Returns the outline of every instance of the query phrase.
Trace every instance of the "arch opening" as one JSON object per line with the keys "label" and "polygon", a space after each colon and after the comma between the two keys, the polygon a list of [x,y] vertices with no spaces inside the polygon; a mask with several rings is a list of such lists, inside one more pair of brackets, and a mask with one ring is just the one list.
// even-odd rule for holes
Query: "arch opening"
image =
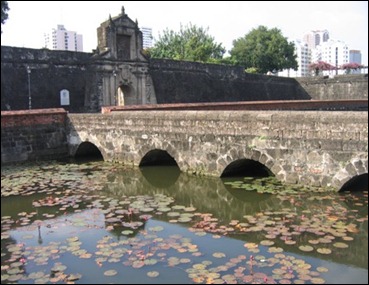
{"label": "arch opening", "polygon": [[174,158],[170,155],[166,151],[158,149],[154,149],[154,150],[149,151],[141,160],[139,167],[150,166],[176,166],[178,167],[177,163]]}
{"label": "arch opening", "polygon": [[149,184],[155,187],[160,188],[167,188],[173,185],[177,180],[180,174],[180,170],[174,158],[167,153],[167,152],[163,150],[156,149],[148,152],[142,159],[139,165],[141,172]]}
{"label": "arch opening", "polygon": [[274,176],[272,172],[264,165],[257,161],[256,161],[249,159],[240,159],[231,163],[226,167],[221,175],[221,178],[230,177],[265,177]]}
{"label": "arch opening", "polygon": [[131,96],[132,94],[132,89],[131,87],[127,85],[123,85],[122,88],[123,94],[126,96]]}
{"label": "arch opening", "polygon": [[355,176],[348,181],[343,185],[339,191],[340,192],[349,191],[351,192],[368,191],[368,173],[367,173],[356,176]]}
{"label": "arch opening", "polygon": [[98,148],[92,143],[88,142],[82,142],[78,147],[76,152],[74,156],[74,159],[79,162],[98,161],[102,161],[104,160],[102,154]]}

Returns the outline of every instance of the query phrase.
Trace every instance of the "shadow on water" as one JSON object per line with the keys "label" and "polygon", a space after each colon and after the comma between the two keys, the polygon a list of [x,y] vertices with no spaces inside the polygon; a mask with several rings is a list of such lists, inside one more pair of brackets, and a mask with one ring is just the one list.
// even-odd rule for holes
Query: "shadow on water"
{"label": "shadow on water", "polygon": [[159,166],[151,167],[145,166],[147,167],[140,167],[140,170],[143,176],[150,185],[157,188],[168,188],[174,184],[175,184],[179,177],[181,172],[179,168],[178,167],[168,166]]}
{"label": "shadow on water", "polygon": [[243,191],[239,189],[234,189],[231,185],[227,184],[227,182],[240,181],[242,181],[243,177],[234,177],[230,178],[223,178],[221,179],[225,188],[228,192],[230,194],[238,200],[243,202],[246,203],[251,203],[251,205],[254,205],[271,198],[272,194],[263,194],[259,193],[256,191],[248,191],[247,194]]}
{"label": "shadow on water", "polygon": [[[352,201],[347,202],[346,199],[340,199],[341,195],[330,193],[334,198],[325,199],[326,194],[315,194],[311,196],[304,194],[298,194],[291,197],[282,195],[260,194],[255,191],[246,191],[239,189],[233,189],[223,183],[231,180],[216,178],[210,178],[198,177],[179,172],[178,167],[162,166],[146,166],[142,168],[107,166],[97,164],[88,168],[88,164],[80,168],[71,168],[76,180],[83,185],[89,185],[90,181],[101,181],[101,188],[97,192],[105,197],[109,197],[104,203],[108,204],[112,201],[120,201],[126,197],[148,196],[152,197],[158,194],[173,197],[176,205],[183,205],[187,207],[195,207],[198,213],[210,213],[219,220],[219,224],[226,225],[233,220],[245,221],[245,215],[262,215],[266,212],[280,211],[286,209],[298,218],[306,211],[310,211],[314,215],[322,216],[331,208],[339,209],[348,208],[346,204],[349,203],[352,209],[356,209],[356,197],[352,195]],[[305,253],[306,255],[341,263],[367,268],[368,264],[368,245],[367,240],[368,224],[366,219],[350,246],[349,252],[343,256],[330,257],[320,255],[316,252]],[[32,211],[32,201],[39,198],[35,194],[31,196],[2,198],[2,216],[14,211]],[[265,233],[253,233],[249,232],[245,234],[228,235],[239,240],[259,242],[265,238]],[[302,254],[296,246],[285,246],[282,240],[276,239],[276,245],[283,247],[287,251]],[[309,235],[300,235],[299,242],[307,244]],[[109,219],[109,213],[107,210],[105,217],[106,227],[115,221]],[[167,221],[170,220],[165,214],[154,218],[158,220]],[[357,216],[347,218],[346,223],[355,223]],[[367,207],[361,207],[362,215],[367,217]],[[121,227],[113,231],[118,238],[121,234]],[[79,210],[84,210],[89,203],[79,205]],[[137,231],[145,227],[145,221],[132,235],[136,235]],[[139,216],[133,215],[132,221],[140,220]],[[93,174],[104,173],[96,178]],[[21,205],[18,200],[24,200],[25,204]],[[45,211],[53,211],[52,206]],[[64,212],[58,212],[56,216],[64,214]],[[87,174],[91,174],[90,178]]]}
{"label": "shadow on water", "polygon": [[[283,209],[290,209],[297,216],[302,216],[304,211],[309,211],[323,216],[327,209],[340,207],[347,208],[346,202],[336,192],[328,195],[338,195],[333,199],[323,199],[327,195],[323,193],[315,193],[311,198],[307,193],[294,195],[291,199],[288,195],[260,194],[255,191],[245,191],[238,189],[233,189],[224,183],[236,178],[229,178],[225,179],[197,177],[183,173],[178,174],[177,170],[172,170],[176,177],[170,178],[170,167],[144,167],[139,174],[135,169],[126,170],[115,174],[114,182],[106,186],[104,191],[118,196],[153,195],[161,194],[173,197],[176,204],[194,207],[201,213],[210,213],[219,220],[219,224],[227,224],[232,220],[245,221],[244,215],[262,214],[268,211],[279,211]],[[369,246],[361,241],[367,240],[367,221],[361,229],[361,233],[356,238],[358,242],[350,244],[350,253],[342,259],[338,258],[337,262],[356,265],[367,269],[368,262],[366,253]],[[265,238],[264,234],[256,233],[229,235],[234,238],[247,241],[259,242]],[[305,234],[298,238],[299,243],[308,244],[311,235]],[[318,258],[331,260],[330,256],[324,256],[316,252],[303,253]],[[295,246],[287,246],[288,251],[301,254],[300,250]],[[286,247],[283,240],[276,239],[276,246]],[[164,215],[155,218],[164,221],[170,220]],[[356,218],[350,218],[354,223]],[[360,211],[367,211],[367,207]],[[168,180],[165,184],[163,180]],[[351,204],[356,204],[354,200]]]}

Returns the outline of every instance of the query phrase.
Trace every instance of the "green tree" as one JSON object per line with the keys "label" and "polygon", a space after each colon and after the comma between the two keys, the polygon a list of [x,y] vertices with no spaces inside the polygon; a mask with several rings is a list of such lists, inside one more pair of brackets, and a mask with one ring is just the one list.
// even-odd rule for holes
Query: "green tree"
{"label": "green tree", "polygon": [[239,65],[243,65],[247,69],[251,69],[255,70],[259,73],[275,72],[291,68],[297,71],[298,65],[296,59],[294,43],[287,40],[282,34],[280,30],[276,28],[270,29],[264,26],[259,26],[258,28],[254,29],[243,37],[233,41],[233,47],[230,52],[231,56]]}
{"label": "green tree", "polygon": [[[9,10],[8,3],[7,1],[1,1],[1,24],[3,25],[8,18],[8,14],[7,11]],[[2,34],[2,29],[1,32]]]}
{"label": "green tree", "polygon": [[190,24],[184,27],[181,25],[179,33],[166,29],[163,33],[163,35],[159,35],[159,39],[149,51],[150,56],[154,58],[165,58],[178,60],[182,60],[206,62],[213,62],[217,60],[221,60],[226,49],[220,44],[216,43],[213,37],[208,34],[208,30],[198,26]]}

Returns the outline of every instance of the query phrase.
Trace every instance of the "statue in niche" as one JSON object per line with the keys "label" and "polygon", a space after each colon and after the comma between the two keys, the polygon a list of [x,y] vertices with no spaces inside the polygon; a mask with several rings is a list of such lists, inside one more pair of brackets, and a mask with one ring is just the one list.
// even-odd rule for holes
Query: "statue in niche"
{"label": "statue in niche", "polygon": [[119,85],[117,89],[117,105],[119,106],[123,106],[125,105],[124,98],[123,85],[124,87],[122,80],[121,82],[120,80]]}

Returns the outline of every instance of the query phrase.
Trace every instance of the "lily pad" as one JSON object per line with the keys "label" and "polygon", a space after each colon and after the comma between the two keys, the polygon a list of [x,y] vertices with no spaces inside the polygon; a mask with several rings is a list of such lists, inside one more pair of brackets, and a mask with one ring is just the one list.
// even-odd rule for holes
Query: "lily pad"
{"label": "lily pad", "polygon": [[274,241],[268,240],[262,240],[260,243],[260,245],[267,246],[269,246],[274,245]]}
{"label": "lily pad", "polygon": [[328,248],[318,248],[317,251],[318,253],[325,254],[330,254],[333,252]]}
{"label": "lily pad", "polygon": [[333,244],[334,247],[344,249],[342,248],[347,248],[350,246],[348,244],[341,242],[337,242]]}
{"label": "lily pad", "polygon": [[82,275],[78,273],[76,274],[70,274],[67,278],[68,281],[74,281],[79,280],[82,276]]}
{"label": "lily pad", "polygon": [[66,270],[67,268],[67,266],[61,264],[57,264],[55,265],[51,268],[52,273],[53,272],[61,272]]}
{"label": "lily pad", "polygon": [[115,276],[117,273],[117,271],[112,269],[113,270],[108,270],[104,272],[104,275],[107,276]]}
{"label": "lily pad", "polygon": [[299,249],[302,251],[306,252],[310,252],[314,250],[315,249],[311,246],[307,245],[303,245],[299,246]]}
{"label": "lily pad", "polygon": [[316,269],[317,271],[322,273],[330,271],[327,269],[329,268],[321,267],[317,267]]}
{"label": "lily pad", "polygon": [[155,271],[149,271],[151,272],[147,272],[147,276],[150,277],[154,278],[159,276],[159,272]]}
{"label": "lily pad", "polygon": [[216,252],[212,254],[214,256],[212,257],[219,258],[223,258],[227,256],[223,253],[221,252]]}
{"label": "lily pad", "polygon": [[309,281],[313,284],[324,284],[325,282],[326,281],[322,278],[319,278],[315,277],[316,278],[313,278]]}

